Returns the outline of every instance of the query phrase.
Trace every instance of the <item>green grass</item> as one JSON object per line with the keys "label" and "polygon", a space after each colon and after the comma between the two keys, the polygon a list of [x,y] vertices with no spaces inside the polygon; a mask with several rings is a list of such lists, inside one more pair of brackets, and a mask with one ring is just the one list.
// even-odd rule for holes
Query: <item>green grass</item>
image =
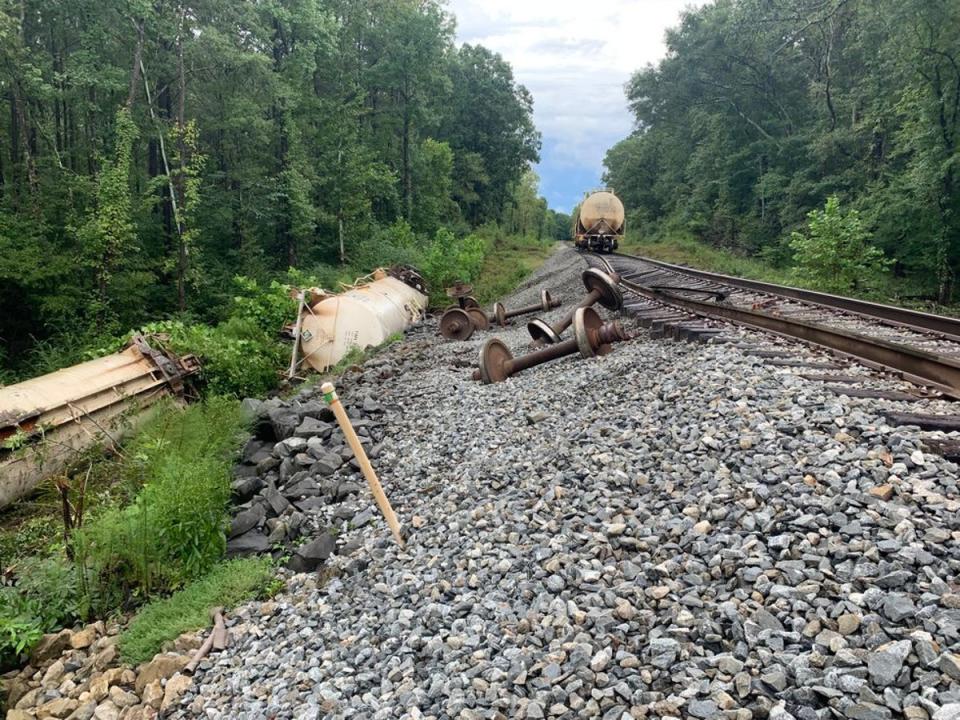
{"label": "green grass", "polygon": [[510,292],[524,279],[544,262],[555,249],[555,242],[512,236],[498,239],[486,255],[479,275],[473,283],[475,296],[481,303],[486,304],[497,300]]}
{"label": "green grass", "polygon": [[[802,288],[811,289],[788,268],[775,267],[761,258],[747,257],[728,250],[712,247],[689,237],[675,236],[664,239],[661,235],[652,240],[638,240],[630,236],[620,244],[620,252],[648,257],[671,263],[723,274]],[[917,299],[923,292],[916,280],[888,277],[877,287],[845,291],[838,294],[944,315],[960,316],[960,304],[945,305]]]}
{"label": "green grass", "polygon": [[268,559],[238,559],[218,564],[205,576],[167,598],[150,602],[137,613],[120,637],[120,649],[123,660],[134,665],[147,661],[160,651],[165,643],[174,639],[183,633],[207,627],[211,624],[210,609],[219,606],[230,608],[264,593],[268,588],[274,574]]}
{"label": "green grass", "polygon": [[[35,491],[0,512],[0,568],[15,565],[22,559],[52,554],[64,556],[62,502],[54,483],[55,477],[42,482]],[[69,479],[71,503],[78,500],[79,488],[84,487],[84,516],[88,521],[110,508],[121,506],[130,502],[142,486],[142,479],[133,475],[121,455],[106,453],[102,447],[96,447],[81,453],[61,475]]]}
{"label": "green grass", "polygon": [[688,237],[674,237],[665,240],[647,241],[638,240],[629,237],[621,243],[619,251],[629,254],[640,255],[675,264],[688,266],[703,270],[780,284],[793,284],[795,281],[788,270],[776,268],[758,259],[742,256],[727,250],[711,247]]}
{"label": "green grass", "polygon": [[132,474],[142,477],[143,485],[133,502],[123,507],[110,508],[88,522],[74,535],[73,544],[85,594],[94,613],[101,616],[112,608],[134,605],[156,593],[165,593],[207,572],[224,554],[230,486],[230,468],[243,425],[238,402],[228,398],[211,398],[182,410],[171,406],[151,420],[124,450],[125,462]]}

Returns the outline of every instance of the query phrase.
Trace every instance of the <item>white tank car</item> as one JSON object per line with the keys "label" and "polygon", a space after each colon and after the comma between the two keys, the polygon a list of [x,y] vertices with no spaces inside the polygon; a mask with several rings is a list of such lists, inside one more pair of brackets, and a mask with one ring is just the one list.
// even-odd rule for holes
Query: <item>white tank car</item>
{"label": "white tank car", "polygon": [[608,252],[616,249],[625,229],[625,212],[623,204],[611,190],[601,190],[589,194],[581,204],[576,216],[574,230],[575,243],[578,248],[602,252]]}

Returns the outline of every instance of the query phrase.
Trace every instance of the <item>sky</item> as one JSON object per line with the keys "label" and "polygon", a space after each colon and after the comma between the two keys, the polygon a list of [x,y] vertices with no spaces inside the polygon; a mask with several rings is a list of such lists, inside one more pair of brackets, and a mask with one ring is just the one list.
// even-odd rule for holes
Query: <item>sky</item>
{"label": "sky", "polygon": [[513,67],[516,80],[527,87],[534,97],[534,120],[542,135],[541,161],[535,169],[540,177],[540,191],[553,209],[568,213],[582,198],[584,193],[601,185],[602,163],[607,149],[630,133],[634,123],[625,103],[624,86],[633,72],[649,63],[655,63],[665,54],[664,35],[667,28],[677,24],[684,8],[704,5],[706,0],[490,0],[449,0],[449,8],[457,16],[457,42],[483,45],[501,54]]}

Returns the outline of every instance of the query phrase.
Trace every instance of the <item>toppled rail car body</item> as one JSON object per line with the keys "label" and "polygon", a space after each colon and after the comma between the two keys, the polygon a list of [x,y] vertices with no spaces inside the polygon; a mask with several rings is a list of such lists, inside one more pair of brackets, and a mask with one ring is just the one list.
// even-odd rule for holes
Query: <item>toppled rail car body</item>
{"label": "toppled rail car body", "polygon": [[299,327],[299,343],[303,361],[321,373],[338,362],[353,348],[361,349],[381,344],[392,335],[403,331],[423,318],[429,300],[425,283],[417,271],[408,267],[397,267],[387,270],[379,269],[371,275],[372,280],[335,295],[320,293],[302,311]]}
{"label": "toppled rail car body", "polygon": [[60,471],[74,459],[77,452],[102,443],[114,441],[137,423],[156,402],[165,397],[183,398],[184,379],[200,370],[194,356],[179,357],[151,345],[151,341],[143,336],[136,336],[124,350],[16,384],[0,388],[0,509],[33,490],[44,479]]}

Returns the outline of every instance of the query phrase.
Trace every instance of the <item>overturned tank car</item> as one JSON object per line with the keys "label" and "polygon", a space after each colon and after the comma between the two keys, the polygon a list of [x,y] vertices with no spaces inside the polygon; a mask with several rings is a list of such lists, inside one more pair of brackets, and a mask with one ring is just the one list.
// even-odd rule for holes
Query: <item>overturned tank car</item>
{"label": "overturned tank car", "polygon": [[429,298],[424,280],[413,267],[401,266],[387,269],[379,269],[342,293],[330,294],[320,290],[310,291],[310,300],[302,305],[296,332],[302,361],[320,373],[335,365],[353,349],[362,349],[381,344],[393,335],[403,331],[424,317]]}
{"label": "overturned tank car", "polygon": [[111,445],[145,419],[154,405],[163,398],[183,399],[187,388],[185,380],[199,371],[199,362],[191,355],[179,357],[162,347],[162,338],[138,335],[121,351],[15,384],[0,388],[0,509],[32,491],[46,478],[63,471],[81,451],[99,445]]}

